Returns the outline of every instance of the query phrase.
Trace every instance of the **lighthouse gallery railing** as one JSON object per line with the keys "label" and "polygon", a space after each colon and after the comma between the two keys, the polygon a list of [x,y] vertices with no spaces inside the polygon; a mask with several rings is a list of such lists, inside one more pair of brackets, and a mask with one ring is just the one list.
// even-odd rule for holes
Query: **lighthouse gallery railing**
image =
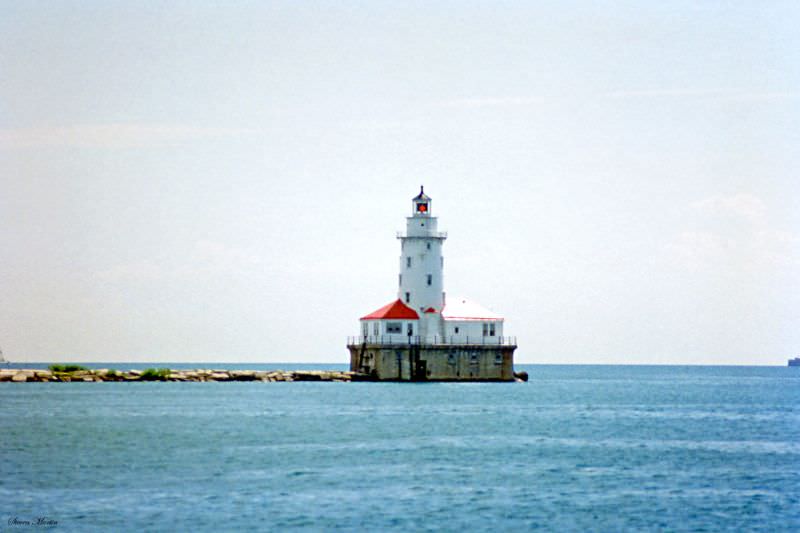
{"label": "lighthouse gallery railing", "polygon": [[417,234],[409,234],[401,231],[397,231],[396,235],[398,239],[407,238],[413,239],[416,238],[427,238],[442,239],[446,239],[448,235],[447,232],[432,231],[430,232],[424,232]]}
{"label": "lighthouse gallery railing", "polygon": [[404,336],[397,334],[390,335],[371,335],[349,336],[347,339],[347,345],[375,344],[384,345],[399,345],[403,344],[422,345],[431,345],[435,346],[442,345],[493,346],[517,346],[516,336],[452,336],[448,337],[436,336],[425,338],[418,336]]}

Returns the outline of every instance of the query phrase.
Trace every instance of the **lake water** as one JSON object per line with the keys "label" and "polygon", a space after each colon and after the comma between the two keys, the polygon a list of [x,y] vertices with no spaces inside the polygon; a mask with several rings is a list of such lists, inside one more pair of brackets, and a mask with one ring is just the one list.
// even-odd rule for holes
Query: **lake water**
{"label": "lake water", "polygon": [[[44,516],[60,531],[193,531],[301,529],[318,530],[587,530],[800,531],[800,368],[758,367],[595,366],[517,365],[532,376],[528,383],[501,384],[283,383],[144,383],[0,384],[0,531],[43,530],[23,524]],[[241,365],[247,368],[298,368],[305,365]],[[117,368],[144,368],[143,364],[125,364]],[[191,366],[232,368],[225,364]]]}

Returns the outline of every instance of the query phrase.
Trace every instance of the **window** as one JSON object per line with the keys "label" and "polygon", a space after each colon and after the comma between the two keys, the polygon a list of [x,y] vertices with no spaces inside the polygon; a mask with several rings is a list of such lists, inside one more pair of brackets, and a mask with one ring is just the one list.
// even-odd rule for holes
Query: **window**
{"label": "window", "polygon": [[376,337],[377,336],[380,334],[379,328],[379,324],[377,321],[373,323],[373,333]]}
{"label": "window", "polygon": [[483,322],[482,329],[483,336],[487,336],[488,334],[488,324]]}
{"label": "window", "polygon": [[459,327],[455,327],[454,329],[454,333],[457,334],[459,333]]}
{"label": "window", "polygon": [[428,251],[429,250],[431,249],[431,244],[429,243],[428,242],[426,246]]}
{"label": "window", "polygon": [[430,286],[432,285],[432,276],[431,274],[427,274],[427,285]]}
{"label": "window", "polygon": [[410,292],[405,292],[405,301],[406,303],[410,303]]}
{"label": "window", "polygon": [[496,332],[496,324],[493,322],[489,324],[489,336],[495,336]]}
{"label": "window", "polygon": [[503,357],[502,353],[496,353],[495,358],[495,364],[502,364],[503,362]]}
{"label": "window", "polygon": [[411,263],[412,259],[411,257],[406,257],[406,267],[409,268],[411,267]]}
{"label": "window", "polygon": [[398,322],[387,322],[386,325],[386,333],[389,334],[393,334],[402,333],[402,323]]}
{"label": "window", "polygon": [[407,324],[407,334],[408,336],[412,336],[413,334],[413,323],[409,322]]}
{"label": "window", "polygon": [[365,338],[368,334],[368,325],[365,321],[362,325],[362,333]]}

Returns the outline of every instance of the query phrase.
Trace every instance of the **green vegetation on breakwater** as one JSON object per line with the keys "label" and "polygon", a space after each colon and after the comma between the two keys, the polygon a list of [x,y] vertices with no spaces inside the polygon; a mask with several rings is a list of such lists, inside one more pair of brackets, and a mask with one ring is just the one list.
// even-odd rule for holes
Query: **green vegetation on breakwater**
{"label": "green vegetation on breakwater", "polygon": [[85,367],[79,365],[71,364],[49,364],[49,370],[53,372],[69,372],[88,371],[89,369]]}
{"label": "green vegetation on breakwater", "polygon": [[146,381],[164,381],[168,379],[171,373],[171,370],[167,368],[146,368],[142,373],[139,380]]}

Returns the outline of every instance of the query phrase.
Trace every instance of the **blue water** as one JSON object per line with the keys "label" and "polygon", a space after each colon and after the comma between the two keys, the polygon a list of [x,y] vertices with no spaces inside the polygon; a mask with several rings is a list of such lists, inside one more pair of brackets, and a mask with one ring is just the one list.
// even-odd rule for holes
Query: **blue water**
{"label": "blue water", "polygon": [[800,531],[800,368],[740,367],[522,366],[532,377],[527,384],[238,383],[142,383],[0,384],[0,531],[27,529],[7,521],[49,517],[60,531],[194,531],[304,529],[315,530],[553,530]]}

